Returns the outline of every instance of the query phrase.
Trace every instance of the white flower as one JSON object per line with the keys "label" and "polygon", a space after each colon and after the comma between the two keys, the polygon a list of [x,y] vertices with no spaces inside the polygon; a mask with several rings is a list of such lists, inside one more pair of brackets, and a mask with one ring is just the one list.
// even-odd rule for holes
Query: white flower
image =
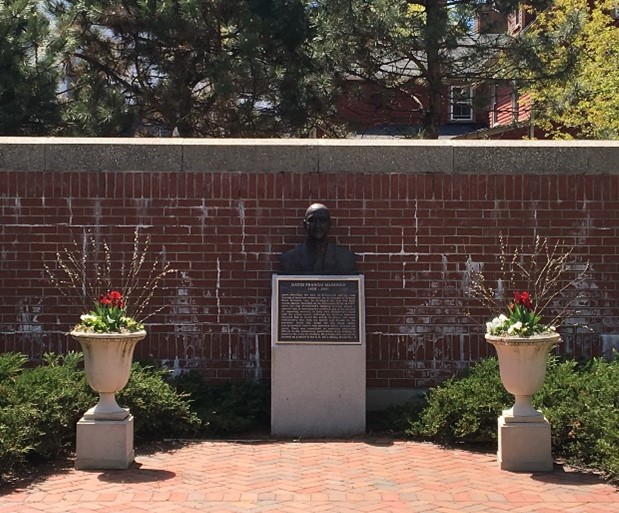
{"label": "white flower", "polygon": [[92,322],[96,320],[97,318],[96,316],[89,314],[84,314],[80,316],[80,319],[85,322]]}
{"label": "white flower", "polygon": [[517,322],[511,325],[508,329],[508,334],[510,335],[517,334],[520,329],[521,331],[522,326],[523,326],[521,321],[517,321]]}
{"label": "white flower", "polygon": [[502,314],[496,317],[491,321],[486,323],[487,333],[493,335],[499,334],[504,331],[506,323],[509,321],[508,317]]}

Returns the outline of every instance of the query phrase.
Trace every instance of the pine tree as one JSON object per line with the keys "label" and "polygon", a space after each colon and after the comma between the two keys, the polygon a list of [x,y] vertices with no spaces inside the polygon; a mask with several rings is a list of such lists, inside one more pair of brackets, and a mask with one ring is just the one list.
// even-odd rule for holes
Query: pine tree
{"label": "pine tree", "polygon": [[49,134],[58,122],[59,110],[57,100],[58,71],[51,46],[49,20],[40,9],[39,2],[34,0],[0,0],[0,112],[0,135],[42,135]]}
{"label": "pine tree", "polygon": [[307,133],[325,105],[320,83],[312,78],[313,62],[309,54],[310,29],[302,1],[296,0],[50,0],[52,11],[62,26],[64,63],[70,85],[68,94],[74,127],[81,120],[81,130],[98,131],[102,122],[113,131],[130,129],[151,133],[176,129],[182,137],[201,136],[270,136]]}

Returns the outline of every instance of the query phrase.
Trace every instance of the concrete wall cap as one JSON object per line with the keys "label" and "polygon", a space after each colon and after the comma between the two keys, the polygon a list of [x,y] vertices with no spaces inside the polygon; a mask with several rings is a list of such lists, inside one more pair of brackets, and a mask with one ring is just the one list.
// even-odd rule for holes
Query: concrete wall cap
{"label": "concrete wall cap", "polygon": [[283,139],[82,138],[29,137],[0,137],[0,170],[30,171],[153,172],[258,172],[284,173],[432,173],[537,175],[552,174],[619,174],[619,141],[494,141],[439,140]]}

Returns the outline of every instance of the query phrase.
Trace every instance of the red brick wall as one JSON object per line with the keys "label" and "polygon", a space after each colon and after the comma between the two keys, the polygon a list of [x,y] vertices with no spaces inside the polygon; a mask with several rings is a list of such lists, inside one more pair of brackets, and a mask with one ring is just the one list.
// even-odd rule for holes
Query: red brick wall
{"label": "red brick wall", "polygon": [[66,334],[80,313],[69,307],[45,279],[43,265],[75,240],[80,244],[86,232],[109,242],[115,255],[130,254],[134,228],[152,236],[151,249],[160,249],[180,274],[166,280],[162,301],[171,306],[150,320],[148,338],[137,347],[136,358],[172,362],[177,356],[182,367],[202,368],[213,381],[269,376],[271,274],[278,270],[278,254],[304,240],[301,219],[308,204],[319,200],[331,208],[334,223],[331,238],[359,253],[358,268],[366,277],[367,373],[369,387],[425,387],[449,377],[494,351],[483,339],[483,329],[465,316],[470,304],[465,297],[467,269],[477,263],[496,261],[499,232],[515,243],[531,241],[536,234],[573,245],[577,262],[591,261],[592,271],[582,290],[588,295],[579,318],[594,331],[567,328],[559,353],[589,357],[600,353],[600,334],[619,332],[619,175],[552,174],[532,175],[405,172],[397,173],[363,172],[321,173],[279,172],[135,171],[119,172],[11,170],[0,168],[0,351],[22,351],[38,359],[46,351],[61,352],[79,348]]}

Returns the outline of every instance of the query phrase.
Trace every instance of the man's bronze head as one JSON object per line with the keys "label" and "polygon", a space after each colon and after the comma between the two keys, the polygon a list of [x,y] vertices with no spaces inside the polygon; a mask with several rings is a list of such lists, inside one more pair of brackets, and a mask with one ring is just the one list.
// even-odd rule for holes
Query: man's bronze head
{"label": "man's bronze head", "polygon": [[310,205],[306,211],[303,223],[308,236],[309,240],[316,243],[321,243],[325,240],[331,226],[331,221],[329,209],[324,205],[319,203],[315,203]]}

